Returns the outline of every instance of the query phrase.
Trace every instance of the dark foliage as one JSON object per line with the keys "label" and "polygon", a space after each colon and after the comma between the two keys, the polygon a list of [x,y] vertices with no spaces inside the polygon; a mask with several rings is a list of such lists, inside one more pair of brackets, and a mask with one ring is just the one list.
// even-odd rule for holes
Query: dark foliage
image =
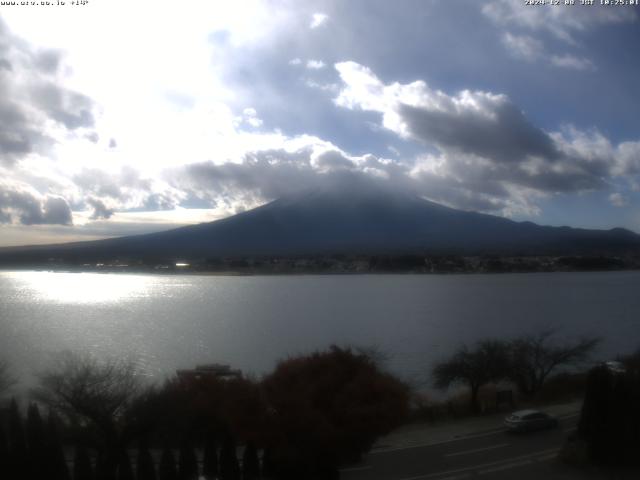
{"label": "dark foliage", "polygon": [[198,464],[195,452],[192,446],[187,442],[183,442],[179,452],[178,475],[179,480],[198,480]]}
{"label": "dark foliage", "polygon": [[32,478],[37,479],[46,478],[47,474],[47,446],[46,435],[44,425],[37,405],[31,404],[28,409],[27,420],[27,439],[29,454],[29,466]]}
{"label": "dark foliage", "polygon": [[8,446],[4,430],[0,422],[0,472],[3,472],[3,474],[8,476],[10,472],[9,453],[9,446]]}
{"label": "dark foliage", "polygon": [[161,456],[158,475],[159,480],[178,480],[178,472],[176,466],[175,459],[173,453],[170,448],[165,448],[162,453]]}
{"label": "dark foliage", "polygon": [[117,480],[134,480],[134,475],[129,456],[125,450],[120,453],[117,472]]}
{"label": "dark foliage", "polygon": [[620,359],[621,361],[629,371],[638,373],[640,370],[640,348],[633,353],[628,355],[623,355]]}
{"label": "dark foliage", "polygon": [[246,446],[243,453],[242,472],[242,480],[258,480],[260,475],[260,471],[258,454],[256,446],[253,442],[249,442]]}
{"label": "dark foliage", "polygon": [[157,476],[153,459],[147,445],[146,441],[141,441],[138,448],[137,465],[137,472],[136,476],[137,480],[156,480]]}
{"label": "dark foliage", "polygon": [[240,480],[240,471],[236,451],[236,445],[235,441],[231,435],[226,435],[224,441],[222,442],[222,446],[220,454],[220,478],[223,480]]}
{"label": "dark foliage", "polygon": [[82,446],[78,446],[75,450],[74,461],[73,476],[73,480],[93,480],[94,478],[93,468],[91,462],[88,450]]}
{"label": "dark foliage", "polygon": [[277,468],[274,462],[274,449],[268,445],[263,452],[261,474],[262,472],[262,478],[267,479],[275,479],[277,472]]}
{"label": "dark foliage", "polygon": [[114,452],[108,451],[104,449],[99,452],[96,465],[96,480],[115,480],[118,466],[117,459]]}
{"label": "dark foliage", "polygon": [[263,384],[265,395],[271,407],[272,437],[270,441],[269,460],[279,478],[309,478],[325,468],[334,469],[338,464],[358,460],[363,453],[369,450],[378,436],[388,432],[405,419],[408,412],[409,391],[407,387],[392,376],[381,371],[374,361],[365,354],[333,346],[329,351],[291,358],[280,363],[272,374],[265,378]]}
{"label": "dark foliage", "polygon": [[516,385],[520,393],[531,398],[539,393],[550,374],[559,368],[578,365],[584,362],[600,343],[600,338],[587,338],[561,344],[553,342],[554,330],[547,330],[534,335],[530,335],[515,339],[510,344],[510,355],[508,376]]}
{"label": "dark foliage", "polygon": [[11,476],[17,478],[23,475],[28,469],[28,453],[24,428],[22,420],[17,402],[13,399],[10,404],[9,417],[9,441],[10,463],[9,471]]}
{"label": "dark foliage", "polygon": [[48,479],[53,480],[70,480],[70,474],[64,453],[63,447],[61,441],[58,431],[57,420],[55,416],[50,412],[47,423],[47,450],[49,459],[48,463],[49,471]]}
{"label": "dark foliage", "polygon": [[589,458],[598,463],[618,466],[623,465],[640,465],[640,396],[640,370],[631,370],[624,373],[613,373],[605,365],[593,369],[589,372],[585,397],[578,428],[578,435],[587,442]]}
{"label": "dark foliage", "polygon": [[470,404],[472,411],[479,411],[478,398],[479,388],[488,383],[505,378],[508,374],[509,350],[507,343],[499,340],[484,340],[477,343],[473,349],[464,345],[448,360],[436,365],[432,371],[435,381],[435,385],[439,388],[446,388],[455,383],[460,383],[468,385],[471,391]]}
{"label": "dark foliage", "polygon": [[219,471],[219,467],[217,447],[217,443],[215,437],[210,434],[206,437],[204,452],[203,465],[203,476],[208,480],[212,480],[217,477]]}
{"label": "dark foliage", "polygon": [[125,448],[127,441],[127,425],[125,413],[140,391],[140,377],[136,375],[136,367],[132,362],[115,359],[111,360],[99,361],[90,356],[64,352],[57,357],[51,367],[40,375],[40,385],[33,392],[36,399],[48,405],[55,411],[62,414],[72,423],[83,422],[90,426],[99,434],[105,458],[109,463],[109,476],[113,464],[119,464],[119,452]]}
{"label": "dark foliage", "polygon": [[264,430],[265,407],[260,394],[259,384],[245,378],[220,378],[205,375],[197,378],[177,376],[166,382],[161,388],[148,392],[134,404],[132,413],[142,432],[154,432],[162,438],[188,438],[199,443],[204,443],[209,435],[224,431],[228,426],[234,434],[243,438],[255,438],[261,435]]}

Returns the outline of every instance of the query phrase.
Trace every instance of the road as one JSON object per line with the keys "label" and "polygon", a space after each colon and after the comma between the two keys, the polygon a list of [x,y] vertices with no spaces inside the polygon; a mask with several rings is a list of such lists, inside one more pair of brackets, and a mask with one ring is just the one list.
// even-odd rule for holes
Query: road
{"label": "road", "polygon": [[384,450],[370,453],[361,464],[341,470],[341,480],[453,480],[468,478],[517,478],[521,480],[543,478],[550,480],[551,476],[546,471],[564,442],[569,432],[575,429],[578,415],[572,415],[560,419],[559,428],[544,431],[515,434],[509,433],[502,429],[470,436],[442,443]]}

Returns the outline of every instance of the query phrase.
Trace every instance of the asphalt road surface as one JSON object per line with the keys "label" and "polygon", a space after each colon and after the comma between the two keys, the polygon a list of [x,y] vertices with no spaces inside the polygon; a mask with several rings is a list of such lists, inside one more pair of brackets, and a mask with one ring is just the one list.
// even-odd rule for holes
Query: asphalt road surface
{"label": "asphalt road surface", "polygon": [[[548,472],[557,463],[555,459],[568,434],[575,429],[578,415],[561,418],[559,427],[551,430],[515,434],[500,430],[473,435],[442,443],[385,450],[370,453],[361,464],[341,470],[341,480],[449,480],[471,478],[484,478],[491,479],[514,478],[522,480],[543,478],[547,480],[555,477]],[[563,475],[557,478],[572,478],[567,476]]]}

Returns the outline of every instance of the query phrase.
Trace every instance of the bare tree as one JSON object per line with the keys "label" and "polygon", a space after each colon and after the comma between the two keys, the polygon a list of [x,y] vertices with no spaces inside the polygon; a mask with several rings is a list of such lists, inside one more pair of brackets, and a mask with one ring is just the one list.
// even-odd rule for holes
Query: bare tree
{"label": "bare tree", "polygon": [[507,376],[508,354],[508,344],[499,340],[484,340],[478,342],[472,350],[465,344],[448,360],[438,364],[434,367],[433,372],[436,388],[448,388],[451,384],[461,383],[469,386],[471,393],[470,406],[473,411],[478,411],[478,395],[480,387],[490,382],[499,380]]}
{"label": "bare tree", "polygon": [[530,397],[535,396],[540,390],[551,373],[561,367],[576,366],[587,360],[592,352],[600,343],[602,339],[593,337],[570,341],[566,341],[560,344],[553,342],[553,337],[556,332],[555,330],[546,330],[539,333],[518,338],[511,342],[510,347],[509,377],[516,385],[520,393]]}
{"label": "bare tree", "polygon": [[14,386],[16,382],[15,378],[11,375],[9,363],[3,360],[0,360],[0,398],[4,397],[11,389]]}
{"label": "bare tree", "polygon": [[69,352],[63,352],[57,356],[51,367],[39,375],[40,385],[32,391],[35,398],[71,419],[94,425],[102,434],[109,450],[120,443],[120,421],[126,409],[136,397],[142,386],[135,365],[132,361],[112,359],[100,361],[91,356]]}

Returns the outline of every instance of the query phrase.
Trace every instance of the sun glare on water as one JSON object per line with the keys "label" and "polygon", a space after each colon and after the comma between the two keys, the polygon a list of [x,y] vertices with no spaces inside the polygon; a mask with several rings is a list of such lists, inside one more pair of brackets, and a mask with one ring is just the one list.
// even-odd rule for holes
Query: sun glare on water
{"label": "sun glare on water", "polygon": [[153,281],[148,277],[136,275],[89,273],[24,272],[16,272],[11,275],[22,284],[24,294],[61,303],[109,303],[122,301],[128,298],[147,296]]}

